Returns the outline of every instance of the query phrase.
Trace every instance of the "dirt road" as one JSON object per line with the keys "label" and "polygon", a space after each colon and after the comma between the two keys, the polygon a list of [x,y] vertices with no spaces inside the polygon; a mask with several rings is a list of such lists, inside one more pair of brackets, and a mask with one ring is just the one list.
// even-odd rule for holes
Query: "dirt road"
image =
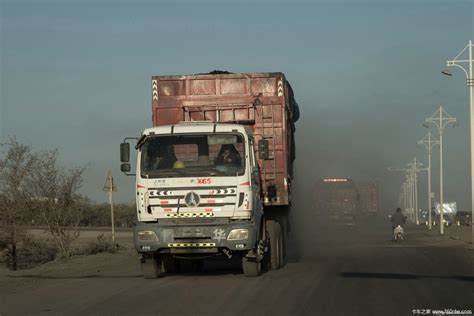
{"label": "dirt road", "polygon": [[137,256],[129,246],[116,253],[74,258],[50,263],[35,269],[16,272],[3,271],[0,280],[0,315],[223,315],[414,315],[413,310],[432,309],[474,310],[474,252],[466,243],[427,233],[424,227],[406,227],[406,241],[401,244],[390,242],[385,225],[370,226],[360,223],[352,227],[333,228],[331,233],[322,234],[316,230],[291,242],[293,251],[284,269],[267,272],[258,278],[247,278],[242,275],[238,263],[226,264],[216,261],[206,262],[203,272],[198,274],[167,275],[157,280],[144,280],[140,275]]}

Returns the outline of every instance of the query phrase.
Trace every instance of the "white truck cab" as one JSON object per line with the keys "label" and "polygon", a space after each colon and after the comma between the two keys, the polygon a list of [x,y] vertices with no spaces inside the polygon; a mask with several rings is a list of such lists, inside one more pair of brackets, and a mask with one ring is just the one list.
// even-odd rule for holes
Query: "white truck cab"
{"label": "white truck cab", "polygon": [[[183,123],[175,125],[155,127],[147,129],[142,133],[144,137],[138,144],[137,175],[136,179],[138,216],[140,222],[153,222],[161,219],[205,217],[210,218],[246,219],[252,218],[254,206],[261,207],[260,202],[258,177],[252,177],[252,172],[258,172],[252,138],[250,130],[241,125],[231,124],[191,123]],[[236,161],[223,161],[225,150],[230,151],[229,158]]]}
{"label": "white truck cab", "polygon": [[220,124],[205,122],[190,122],[150,128],[144,131],[136,146],[138,153],[136,172],[136,198],[138,222],[134,230],[135,249],[142,255],[142,264],[152,261],[153,268],[141,267],[146,277],[147,268],[151,272],[150,277],[157,277],[156,266],[164,262],[164,270],[173,271],[177,269],[177,258],[187,259],[208,257],[223,254],[230,258],[236,251],[259,266],[263,255],[263,208],[260,195],[259,171],[255,155],[252,133],[249,128],[238,124]]}

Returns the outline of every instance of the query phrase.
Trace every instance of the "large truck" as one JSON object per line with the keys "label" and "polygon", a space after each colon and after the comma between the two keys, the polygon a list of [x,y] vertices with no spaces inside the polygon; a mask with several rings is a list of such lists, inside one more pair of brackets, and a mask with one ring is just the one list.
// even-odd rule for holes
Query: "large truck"
{"label": "large truck", "polygon": [[136,199],[138,223],[134,229],[134,239],[135,247],[140,256],[141,269],[145,278],[156,278],[163,272],[175,272],[199,269],[203,259],[214,256],[237,257],[241,258],[244,276],[258,276],[263,268],[277,269],[283,266],[286,250],[286,235],[289,230],[289,216],[292,196],[293,164],[295,157],[294,125],[299,116],[299,109],[294,97],[292,88],[283,73],[232,73],[215,71],[207,74],[162,76],[153,76],[151,80],[152,90],[152,117],[153,127],[145,129],[134,146],[137,151],[136,172],[131,174],[130,145],[134,138],[126,137],[120,147],[121,171],[129,175],[136,175]]}
{"label": "large truck", "polygon": [[375,181],[371,182],[358,183],[359,202],[359,211],[361,215],[365,215],[372,216],[378,214],[379,208],[379,196],[378,183]]}
{"label": "large truck", "polygon": [[316,213],[332,221],[348,225],[353,225],[359,209],[359,195],[357,187],[353,180],[350,178],[323,178],[316,183],[315,190],[315,208]]}

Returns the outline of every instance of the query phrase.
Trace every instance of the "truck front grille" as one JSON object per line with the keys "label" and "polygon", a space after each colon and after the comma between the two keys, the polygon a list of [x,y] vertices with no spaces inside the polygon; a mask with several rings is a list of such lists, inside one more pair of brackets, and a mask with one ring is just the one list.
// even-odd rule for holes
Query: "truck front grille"
{"label": "truck front grille", "polygon": [[190,218],[162,219],[158,219],[159,225],[166,226],[178,226],[201,225],[224,225],[229,223],[229,219],[227,218],[212,218],[208,217],[210,218]]}

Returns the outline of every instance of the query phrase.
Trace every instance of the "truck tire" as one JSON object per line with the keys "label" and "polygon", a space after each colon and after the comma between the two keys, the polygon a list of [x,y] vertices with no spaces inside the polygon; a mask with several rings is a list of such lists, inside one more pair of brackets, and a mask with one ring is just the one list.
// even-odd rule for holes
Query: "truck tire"
{"label": "truck tire", "polygon": [[280,222],[282,235],[281,242],[281,249],[282,254],[281,258],[280,267],[284,267],[286,263],[288,258],[288,246],[289,236],[290,224],[288,218],[283,218],[281,222]]}
{"label": "truck tire", "polygon": [[269,250],[269,264],[271,269],[279,269],[283,262],[283,238],[280,224],[276,221],[272,220],[268,220],[266,223],[266,228],[268,233],[268,237],[270,245]]}
{"label": "truck tire", "polygon": [[279,254],[280,252],[279,261],[279,268],[281,268],[285,265],[286,259],[285,236],[286,232],[283,232],[283,229],[280,225],[279,244],[279,250],[280,248]]}
{"label": "truck tire", "polygon": [[252,260],[244,256],[242,258],[242,266],[243,272],[246,277],[256,277],[260,275],[261,273],[261,262],[254,259]]}
{"label": "truck tire", "polygon": [[141,270],[143,275],[145,279],[154,279],[159,277],[161,273],[161,267],[162,263],[160,257],[156,255],[143,255],[143,256],[140,261],[141,265]]}
{"label": "truck tire", "polygon": [[164,272],[169,273],[175,273],[179,272],[179,269],[177,260],[170,255],[166,255],[168,256],[164,256],[163,260],[163,264]]}

